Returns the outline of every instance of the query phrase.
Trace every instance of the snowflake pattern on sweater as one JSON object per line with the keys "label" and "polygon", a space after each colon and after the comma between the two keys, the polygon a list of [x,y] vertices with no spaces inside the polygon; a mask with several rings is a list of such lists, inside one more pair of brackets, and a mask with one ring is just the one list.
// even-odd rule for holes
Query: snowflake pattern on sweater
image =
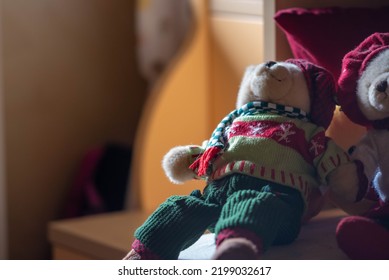
{"label": "snowflake pattern on sweater", "polygon": [[228,141],[232,138],[237,136],[253,138],[267,138],[273,140],[279,144],[295,150],[304,157],[305,160],[310,164],[312,164],[314,158],[321,155],[325,150],[327,138],[326,138],[323,129],[318,133],[308,142],[305,138],[305,130],[297,127],[295,123],[291,122],[283,122],[262,120],[264,121],[235,121],[227,131],[226,136]]}

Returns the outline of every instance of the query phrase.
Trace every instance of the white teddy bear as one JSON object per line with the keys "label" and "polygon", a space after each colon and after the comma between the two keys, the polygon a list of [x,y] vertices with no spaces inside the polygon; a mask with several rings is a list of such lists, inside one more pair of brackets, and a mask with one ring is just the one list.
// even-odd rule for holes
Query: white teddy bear
{"label": "white teddy bear", "polygon": [[170,180],[174,183],[182,183],[193,178],[202,178],[206,180],[206,186],[203,191],[197,190],[186,196],[172,196],[157,209],[135,233],[135,240],[129,253],[125,259],[176,259],[181,251],[192,244],[208,229],[216,233],[216,250],[213,259],[258,259],[271,245],[292,243],[297,237],[311,192],[317,190],[321,184],[355,184],[355,176],[342,180],[340,169],[355,172],[355,166],[350,162],[347,154],[325,135],[325,130],[330,124],[335,107],[334,96],[335,85],[332,76],[324,69],[304,60],[291,59],[284,62],[271,61],[247,68],[238,93],[236,109],[224,118],[214,131],[210,139],[201,146],[182,146],[173,148],[163,159],[163,167]]}
{"label": "white teddy bear", "polygon": [[389,33],[374,33],[363,41],[359,46],[344,56],[342,67],[342,73],[339,79],[339,102],[343,111],[354,122],[367,128],[366,134],[354,148],[351,155],[353,160],[359,163],[359,174],[360,186],[350,191],[357,201],[363,198],[370,186],[375,189],[377,203],[365,213],[358,216],[352,216],[342,219],[337,228],[337,238],[340,248],[352,259],[389,259],[389,145],[389,59]]}

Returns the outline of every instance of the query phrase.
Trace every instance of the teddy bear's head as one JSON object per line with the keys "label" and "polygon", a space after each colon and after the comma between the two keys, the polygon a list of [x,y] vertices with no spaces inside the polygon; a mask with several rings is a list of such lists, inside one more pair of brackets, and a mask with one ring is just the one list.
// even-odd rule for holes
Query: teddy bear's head
{"label": "teddy bear's head", "polygon": [[389,79],[389,33],[374,33],[363,41],[359,46],[345,55],[342,64],[342,72],[338,82],[339,86],[338,95],[340,104],[342,109],[353,122],[369,127],[379,128],[389,128],[389,89],[388,85]]}
{"label": "teddy bear's head", "polygon": [[389,92],[388,84],[389,80],[389,49],[386,49],[379,54],[368,64],[358,81],[356,93],[359,107],[368,120],[379,120],[389,117],[389,100],[388,96]]}
{"label": "teddy bear's head", "polygon": [[236,105],[238,109],[248,102],[257,101],[263,101],[296,108],[300,109],[310,115],[313,122],[323,127],[327,128],[332,118],[335,107],[334,95],[335,91],[335,84],[331,74],[323,68],[301,59],[290,59],[282,62],[270,61],[257,65],[250,66],[246,69],[238,94]]}

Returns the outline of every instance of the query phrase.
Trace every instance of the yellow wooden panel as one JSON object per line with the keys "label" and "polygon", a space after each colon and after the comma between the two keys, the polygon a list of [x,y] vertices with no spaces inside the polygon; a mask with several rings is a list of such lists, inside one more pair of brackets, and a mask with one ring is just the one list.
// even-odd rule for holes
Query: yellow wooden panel
{"label": "yellow wooden panel", "polygon": [[208,71],[208,38],[206,17],[207,13],[207,2],[202,0],[192,0],[196,20],[195,29],[186,45],[168,70],[149,98],[142,116],[135,145],[131,185],[134,192],[130,193],[132,197],[131,205],[138,204],[142,209],[153,210],[170,195],[177,194],[188,194],[192,189],[197,188],[199,182],[189,182],[184,186],[171,184],[166,177],[161,167],[161,161],[165,153],[171,148],[178,145],[199,144],[208,137],[209,110]]}
{"label": "yellow wooden panel", "polygon": [[348,150],[353,144],[354,146],[366,131],[364,127],[353,123],[347,118],[345,114],[339,111],[339,108],[337,108],[334,115],[333,119],[327,131],[327,135],[333,139],[336,143],[344,149]]}
{"label": "yellow wooden panel", "polygon": [[211,59],[211,94],[212,109],[211,122],[215,127],[225,115],[235,108],[237,93],[242,76],[245,69],[248,65],[262,62],[263,58],[263,25],[261,17],[247,16],[214,15],[211,20]]}

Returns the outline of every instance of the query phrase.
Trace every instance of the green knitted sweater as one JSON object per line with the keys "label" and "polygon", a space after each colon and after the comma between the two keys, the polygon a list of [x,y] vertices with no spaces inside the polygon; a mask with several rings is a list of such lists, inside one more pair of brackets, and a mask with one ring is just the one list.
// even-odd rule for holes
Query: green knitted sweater
{"label": "green knitted sweater", "polygon": [[[235,117],[231,123],[223,131],[223,150],[211,162],[211,172],[208,172],[207,180],[212,181],[233,173],[240,173],[274,182],[297,189],[302,193],[303,197],[307,199],[310,189],[326,183],[326,177],[332,170],[345,163],[350,162],[347,154],[329,138],[325,136],[325,130],[299,115],[293,116],[286,116],[283,110],[279,108],[278,112],[269,112],[257,111]],[[192,153],[199,153],[197,149],[193,149]]]}

